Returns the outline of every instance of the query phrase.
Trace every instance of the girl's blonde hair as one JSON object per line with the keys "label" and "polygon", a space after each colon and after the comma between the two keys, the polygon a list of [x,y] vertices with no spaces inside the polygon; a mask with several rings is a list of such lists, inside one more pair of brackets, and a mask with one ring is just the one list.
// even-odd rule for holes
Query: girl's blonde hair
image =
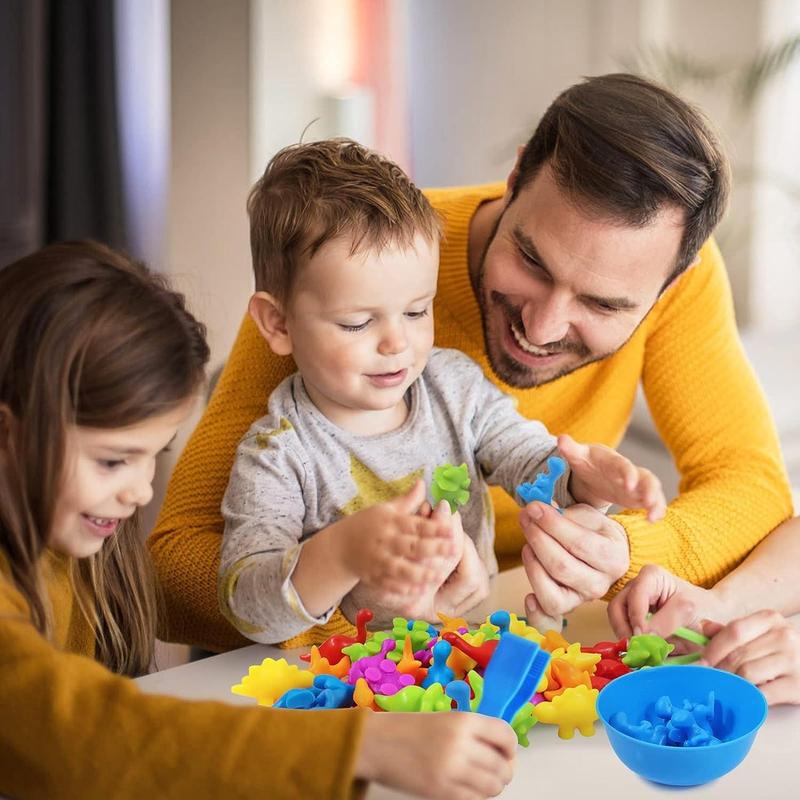
{"label": "girl's blonde hair", "polygon": [[[0,456],[0,547],[10,563],[13,579],[29,603],[34,624],[46,637],[50,632],[50,614],[39,572],[41,556],[49,538],[56,504],[62,486],[67,429],[72,426],[112,429],[130,426],[179,407],[200,388],[209,354],[204,327],[187,311],[184,298],[141,264],[92,241],[51,245],[0,270]],[[151,567],[135,515],[93,556],[73,563],[72,576],[79,605],[95,633],[97,659],[118,673],[133,675],[146,671],[152,657],[157,612]]]}

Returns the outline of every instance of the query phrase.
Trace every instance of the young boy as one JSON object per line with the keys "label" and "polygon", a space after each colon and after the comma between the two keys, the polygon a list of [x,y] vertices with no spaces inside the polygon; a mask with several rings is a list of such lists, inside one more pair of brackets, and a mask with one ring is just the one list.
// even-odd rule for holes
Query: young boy
{"label": "young boy", "polygon": [[[397,166],[351,141],[336,140],[289,147],[277,154],[251,193],[248,205],[256,289],[249,312],[273,352],[293,357],[297,368],[270,396],[267,415],[255,422],[240,444],[222,508],[226,522],[219,579],[221,610],[242,633],[258,642],[281,642],[327,620],[338,605],[351,620],[358,606],[370,605],[382,622],[396,614],[430,617],[436,609],[462,612],[486,595],[487,576],[495,573],[492,509],[486,486],[501,485],[510,493],[544,469],[558,442],[542,425],[517,415],[512,400],[485,378],[479,366],[458,351],[434,349],[432,305],[437,283],[439,221],[425,198]],[[654,520],[666,506],[657,479],[607,447],[578,445],[565,435],[558,443],[569,468],[556,485],[555,498],[562,507],[578,501],[605,508],[609,502],[647,508]],[[466,463],[471,481],[469,501],[452,517],[445,502],[429,514],[423,504],[435,466]]]}

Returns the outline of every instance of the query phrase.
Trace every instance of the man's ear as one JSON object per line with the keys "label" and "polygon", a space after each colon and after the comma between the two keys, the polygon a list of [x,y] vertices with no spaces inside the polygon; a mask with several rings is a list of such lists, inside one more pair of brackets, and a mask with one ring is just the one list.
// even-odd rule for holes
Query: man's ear
{"label": "man's ear", "polygon": [[665,291],[679,278],[687,272],[700,264],[702,257],[699,252],[698,253],[690,264],[686,268],[678,274],[673,276],[665,283],[660,292],[661,294]]}
{"label": "man's ear", "polygon": [[506,191],[504,195],[504,202],[506,205],[510,202],[519,174],[519,169],[521,160],[525,145],[518,145],[517,150],[517,157],[514,165],[506,180]]}
{"label": "man's ear", "polygon": [[276,355],[283,356],[290,355],[292,351],[291,337],[286,324],[286,315],[282,304],[272,295],[263,291],[257,291],[252,296],[249,302],[249,313],[262,336],[267,342],[270,348]]}

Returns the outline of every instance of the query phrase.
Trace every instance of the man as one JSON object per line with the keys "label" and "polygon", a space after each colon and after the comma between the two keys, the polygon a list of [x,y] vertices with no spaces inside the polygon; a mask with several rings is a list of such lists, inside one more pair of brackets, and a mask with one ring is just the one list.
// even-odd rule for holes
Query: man
{"label": "man", "polygon": [[[682,475],[681,492],[660,523],[650,524],[635,510],[608,517],[583,505],[569,508],[562,514],[536,503],[521,512],[509,497],[495,494],[497,549],[502,564],[518,562],[520,549],[533,592],[525,600],[529,611],[557,617],[584,601],[614,593],[646,563],[658,563],[696,584],[711,584],[730,570],[774,527],[791,514],[791,499],[771,416],[738,341],[728,283],[719,252],[709,237],[725,209],[729,187],[728,164],[709,128],[697,112],[668,91],[631,75],[608,75],[570,87],[548,109],[505,184],[428,192],[445,223],[436,312],[436,345],[461,349],[481,364],[489,378],[517,398],[520,412],[543,421],[551,431],[613,446],[622,439],[640,379],[656,424]],[[251,322],[245,321],[214,396],[178,464],[150,545],[168,605],[169,638],[221,650],[241,642],[219,613],[214,592],[222,523],[219,507],[236,445],[252,419],[262,413],[270,392],[294,367],[268,353]],[[335,615],[317,638],[351,627],[341,615]]]}

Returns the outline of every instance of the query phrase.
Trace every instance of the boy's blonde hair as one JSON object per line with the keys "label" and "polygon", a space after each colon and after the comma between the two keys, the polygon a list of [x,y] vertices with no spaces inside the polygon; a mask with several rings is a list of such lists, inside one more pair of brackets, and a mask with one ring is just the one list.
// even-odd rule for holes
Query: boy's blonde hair
{"label": "boy's blonde hair", "polygon": [[286,147],[277,153],[250,192],[247,205],[250,222],[251,250],[256,290],[269,292],[281,303],[287,302],[303,259],[310,259],[327,241],[346,235],[352,238],[351,255],[366,247],[380,250],[388,245],[410,246],[418,232],[431,244],[441,236],[441,224],[438,216],[422,193],[395,163],[349,139],[339,138]]}

